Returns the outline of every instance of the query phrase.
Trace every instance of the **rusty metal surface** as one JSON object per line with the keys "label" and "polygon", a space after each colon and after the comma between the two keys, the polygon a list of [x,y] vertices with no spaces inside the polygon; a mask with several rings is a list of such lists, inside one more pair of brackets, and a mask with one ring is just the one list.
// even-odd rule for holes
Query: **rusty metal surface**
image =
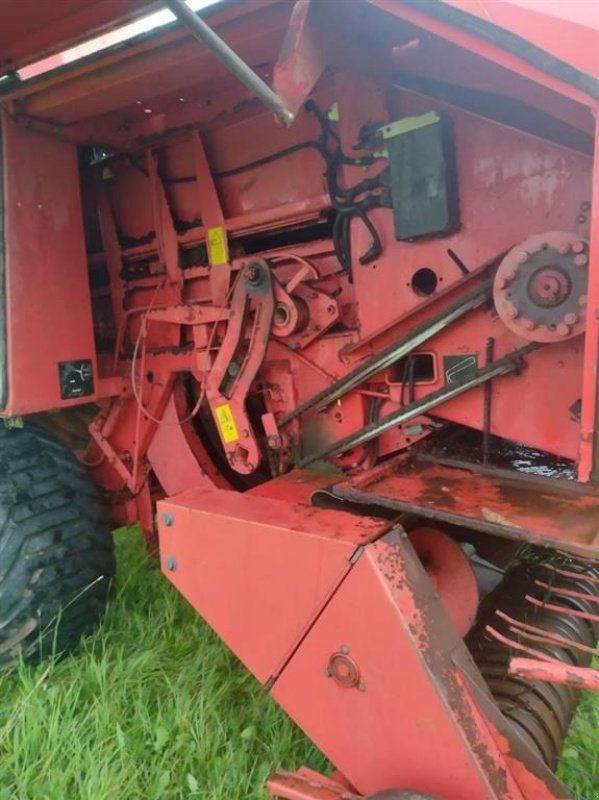
{"label": "rusty metal surface", "polygon": [[571,667],[565,664],[545,664],[533,659],[519,657],[511,659],[509,668],[510,674],[528,681],[544,681],[556,684],[564,684],[579,690],[584,689],[599,691],[599,673],[596,669]]}
{"label": "rusty metal surface", "polygon": [[[455,663],[469,670],[466,650],[445,617],[416,555],[405,539],[392,532],[366,548],[270,691],[274,696],[360,792],[366,795],[396,787],[410,787],[415,791],[451,800],[498,798],[514,800],[523,796],[505,768],[484,720],[457,678]],[[325,671],[331,654],[338,651],[343,644],[360,670],[360,683],[350,688],[337,684]],[[431,747],[439,754],[434,771],[430,768]],[[426,737],[415,734],[427,729]]]}
{"label": "rusty metal surface", "polygon": [[409,457],[400,457],[367,474],[337,484],[332,490],[334,496],[347,501],[412,512],[427,518],[445,521],[507,538],[558,548],[595,559],[599,557],[599,497],[590,493],[573,496],[548,479],[541,490],[538,477],[528,487],[525,475],[514,473],[510,478],[503,473],[494,477],[491,470],[483,474],[432,463],[423,463]]}
{"label": "rusty metal surface", "polygon": [[340,782],[326,777],[304,767],[293,773],[279,770],[267,781],[267,789],[270,795],[285,800],[358,800],[361,796],[350,790]]}

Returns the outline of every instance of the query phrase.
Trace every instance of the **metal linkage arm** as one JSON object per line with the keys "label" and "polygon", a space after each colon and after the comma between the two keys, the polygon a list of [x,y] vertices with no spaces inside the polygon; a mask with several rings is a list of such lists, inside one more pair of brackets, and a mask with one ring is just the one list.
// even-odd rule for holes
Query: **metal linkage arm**
{"label": "metal linkage arm", "polygon": [[168,7],[181,23],[201,42],[252,92],[269,108],[273,111],[283,125],[288,126],[294,121],[295,116],[285,105],[281,99],[215,32],[209,27],[205,21],[189,8],[184,0],[163,0],[164,5]]}

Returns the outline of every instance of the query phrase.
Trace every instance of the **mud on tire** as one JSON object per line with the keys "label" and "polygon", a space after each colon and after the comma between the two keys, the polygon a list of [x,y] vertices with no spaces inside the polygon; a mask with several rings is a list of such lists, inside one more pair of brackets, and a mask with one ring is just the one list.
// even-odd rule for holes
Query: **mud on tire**
{"label": "mud on tire", "polygon": [[93,631],[105,608],[115,567],[113,542],[98,493],[83,468],[66,448],[46,432],[32,426],[10,431],[0,422],[0,670],[10,668],[21,653],[24,660],[35,661],[53,652],[65,652],[76,646],[82,634]]}

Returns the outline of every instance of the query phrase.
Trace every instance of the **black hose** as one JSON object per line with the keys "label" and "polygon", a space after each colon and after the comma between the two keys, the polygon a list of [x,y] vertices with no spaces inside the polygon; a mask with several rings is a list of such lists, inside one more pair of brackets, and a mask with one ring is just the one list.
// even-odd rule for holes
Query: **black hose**
{"label": "black hose", "polygon": [[[332,129],[329,119],[313,100],[309,100],[304,107],[308,112],[314,114],[321,128],[321,134],[318,139],[301,142],[252,161],[227,170],[214,173],[214,178],[218,180],[234,176],[256,169],[305,149],[313,149],[320,153],[326,163],[325,176],[327,188],[332,207],[336,212],[332,233],[335,254],[343,270],[351,277],[350,224],[352,216],[357,216],[369,231],[371,238],[371,245],[358,259],[360,264],[364,265],[371,262],[382,253],[382,243],[377,230],[367,214],[368,210],[386,205],[382,197],[370,194],[360,201],[355,200],[358,196],[384,187],[383,178],[388,168],[383,169],[378,175],[364,180],[350,188],[341,188],[336,180],[340,165],[371,166],[379,158],[373,155],[359,157],[347,156],[342,152],[338,134]],[[191,175],[165,179],[164,183],[171,184],[195,182],[197,177]],[[337,142],[334,153],[329,150],[329,138]]]}

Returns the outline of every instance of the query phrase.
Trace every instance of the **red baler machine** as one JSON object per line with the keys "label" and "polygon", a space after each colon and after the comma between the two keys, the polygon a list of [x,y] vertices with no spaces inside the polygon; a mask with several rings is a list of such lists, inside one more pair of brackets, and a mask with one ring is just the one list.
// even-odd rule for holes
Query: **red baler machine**
{"label": "red baler machine", "polygon": [[20,0],[0,31],[2,182],[0,406],[13,445],[32,424],[70,445],[119,524],[139,520],[151,544],[157,519],[161,565],[171,581],[338,769],[334,776],[279,772],[269,781],[270,794],[290,800],[369,798],[448,800],[554,800],[571,796],[553,773],[581,690],[599,688],[599,675],[593,668],[599,621],[599,158],[596,149],[599,102],[599,23],[590,3],[522,0],[259,0],[220,3],[198,16],[180,0],[164,0],[178,21],[25,80],[20,68],[159,5],[117,0],[68,0],[46,5]]}

